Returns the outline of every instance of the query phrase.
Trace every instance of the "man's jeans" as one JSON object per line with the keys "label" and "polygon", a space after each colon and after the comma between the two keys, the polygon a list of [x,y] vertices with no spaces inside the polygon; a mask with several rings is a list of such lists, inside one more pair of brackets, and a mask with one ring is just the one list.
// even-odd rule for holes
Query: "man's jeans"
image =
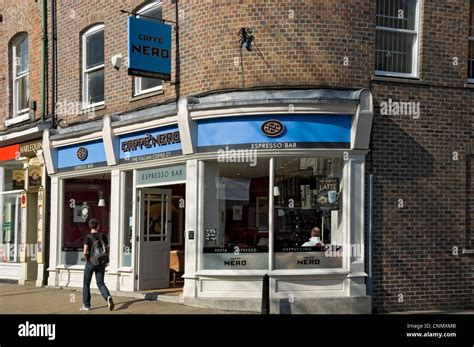
{"label": "man's jeans", "polygon": [[93,274],[95,271],[97,286],[99,289],[101,294],[106,301],[110,294],[104,282],[105,268],[105,264],[99,265],[93,265],[91,262],[87,261],[85,267],[84,271],[83,288],[83,302],[85,307],[90,308],[91,304],[90,284],[92,279]]}

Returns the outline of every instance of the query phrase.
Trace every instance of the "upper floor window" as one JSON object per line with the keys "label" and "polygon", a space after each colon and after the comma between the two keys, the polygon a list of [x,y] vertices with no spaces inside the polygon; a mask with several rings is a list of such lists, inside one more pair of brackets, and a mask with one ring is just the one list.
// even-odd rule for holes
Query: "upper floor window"
{"label": "upper floor window", "polygon": [[12,54],[13,98],[13,117],[14,117],[28,113],[29,109],[29,88],[28,83],[29,61],[28,34],[22,34],[13,41],[12,48]]}
{"label": "upper floor window", "polygon": [[[159,79],[142,77],[135,77],[135,95],[138,95],[155,91],[162,89],[162,85],[163,81]],[[136,12],[140,15],[137,16],[143,15],[143,19],[161,22],[162,16],[162,1],[154,1],[142,7],[142,8]]]}
{"label": "upper floor window", "polygon": [[419,6],[420,0],[377,0],[376,29],[376,60],[375,73],[379,75],[385,75],[403,77],[418,77],[418,53],[419,31]]}
{"label": "upper floor window", "polygon": [[96,25],[85,32],[82,37],[82,75],[83,97],[83,107],[86,108],[100,105],[104,103],[104,24]]}
{"label": "upper floor window", "polygon": [[469,36],[468,67],[468,82],[470,83],[474,83],[474,0],[471,0],[470,13],[470,23]]}

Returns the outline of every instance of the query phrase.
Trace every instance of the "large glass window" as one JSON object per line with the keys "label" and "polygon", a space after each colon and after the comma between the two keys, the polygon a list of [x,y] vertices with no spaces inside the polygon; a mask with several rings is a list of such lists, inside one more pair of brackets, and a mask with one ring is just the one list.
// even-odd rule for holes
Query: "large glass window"
{"label": "large glass window", "polygon": [[377,0],[376,29],[376,62],[375,73],[382,75],[391,75],[403,77],[417,77],[418,73],[418,39],[419,25],[418,12],[419,0]]}
{"label": "large glass window", "polygon": [[[344,163],[341,157],[277,157],[273,159],[258,159],[257,165],[210,161],[204,162],[204,202],[203,269],[268,269],[269,259],[270,233],[273,233],[274,269],[301,269],[342,268],[345,242],[343,216],[343,169]],[[273,186],[270,192],[270,168],[273,164]],[[273,210],[269,209],[273,200]]]}
{"label": "large glass window", "polygon": [[28,113],[29,109],[29,87],[28,83],[29,63],[29,57],[28,36],[25,34],[21,34],[13,43],[12,49],[13,85],[13,117]]}
{"label": "large glass window", "polygon": [[124,172],[122,176],[124,180],[123,187],[123,196],[121,199],[124,203],[124,209],[122,213],[123,219],[122,239],[121,256],[121,266],[126,267],[132,267],[133,224],[133,171],[128,172]]}
{"label": "large glass window", "polygon": [[18,262],[21,225],[21,210],[20,191],[24,189],[25,173],[21,163],[13,162],[0,167],[0,177],[3,177],[0,186],[3,187],[0,191],[0,219],[1,223],[0,242],[0,262]]}
{"label": "large glass window", "polygon": [[474,83],[474,0],[471,0],[470,11],[470,23],[469,36],[469,40],[468,65],[468,82],[470,83]]}
{"label": "large glass window", "polygon": [[104,31],[104,25],[98,25],[93,27],[84,33],[82,38],[83,60],[82,58],[83,69],[82,67],[83,75],[82,79],[83,89],[83,108],[100,105],[104,103]]}
{"label": "large glass window", "polygon": [[342,158],[294,157],[275,158],[274,217],[274,239],[275,269],[312,268],[327,268],[342,267],[342,250],[343,236],[342,213]]}
{"label": "large glass window", "polygon": [[268,249],[269,231],[268,227],[269,189],[269,159],[259,159],[257,163],[250,164],[244,163],[205,162],[204,204],[204,245],[203,268],[208,269],[268,269]]}
{"label": "large glass window", "polygon": [[[143,94],[155,91],[162,89],[163,81],[159,79],[143,77],[135,77],[135,95]],[[142,18],[147,20],[161,22],[162,16],[162,1],[153,1],[136,12],[139,14],[138,17],[143,16]]]}
{"label": "large glass window", "polygon": [[64,181],[63,223],[62,238],[62,254],[64,258],[62,260],[64,264],[77,264],[81,263],[83,256],[82,252],[83,248],[84,237],[89,233],[88,221],[93,218],[98,220],[100,224],[100,231],[108,235],[110,222],[110,191],[111,187],[110,174],[103,175],[91,176],[78,179],[68,179]]}

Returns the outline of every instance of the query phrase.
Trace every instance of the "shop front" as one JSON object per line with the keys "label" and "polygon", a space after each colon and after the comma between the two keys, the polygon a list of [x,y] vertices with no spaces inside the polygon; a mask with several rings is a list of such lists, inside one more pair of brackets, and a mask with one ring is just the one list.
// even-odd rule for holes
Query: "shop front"
{"label": "shop front", "polygon": [[369,142],[372,117],[372,100],[369,91],[277,91],[242,92],[181,99],[174,109],[161,106],[148,110],[147,115],[133,114],[106,118],[86,132],[75,129],[82,136],[72,136],[74,129],[63,133],[44,132],[45,161],[51,176],[52,211],[59,211],[51,220],[49,285],[81,287],[84,263],[82,245],[90,217],[100,219],[102,231],[109,235],[112,251],[105,281],[111,290],[136,291],[183,286],[182,295],[184,303],[226,308],[258,309],[262,292],[262,276],[270,275],[270,295],[274,309],[280,312],[287,310],[314,312],[370,312],[370,300],[365,289],[366,267],[364,252],[364,164]]}
{"label": "shop front", "polygon": [[10,145],[0,148],[0,217],[1,223],[0,246],[0,279],[18,281],[21,285],[28,281],[35,281],[35,285],[42,286],[44,278],[45,255],[44,234],[45,172],[41,154],[42,146],[42,140],[38,140]]}

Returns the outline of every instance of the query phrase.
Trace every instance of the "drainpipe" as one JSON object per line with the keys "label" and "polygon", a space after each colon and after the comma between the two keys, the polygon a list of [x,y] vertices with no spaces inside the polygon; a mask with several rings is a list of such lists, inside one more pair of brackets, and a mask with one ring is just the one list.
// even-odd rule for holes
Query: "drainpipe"
{"label": "drainpipe", "polygon": [[47,110],[46,104],[47,94],[47,34],[47,0],[42,0],[42,8],[41,12],[42,20],[42,37],[41,60],[41,67],[42,71],[41,88],[41,98],[42,102],[41,117],[42,121],[44,122],[46,118]]}
{"label": "drainpipe", "polygon": [[373,266],[373,212],[374,190],[374,174],[369,174],[369,194],[368,219],[368,272],[367,285],[368,295],[373,296],[373,272],[372,274]]}

